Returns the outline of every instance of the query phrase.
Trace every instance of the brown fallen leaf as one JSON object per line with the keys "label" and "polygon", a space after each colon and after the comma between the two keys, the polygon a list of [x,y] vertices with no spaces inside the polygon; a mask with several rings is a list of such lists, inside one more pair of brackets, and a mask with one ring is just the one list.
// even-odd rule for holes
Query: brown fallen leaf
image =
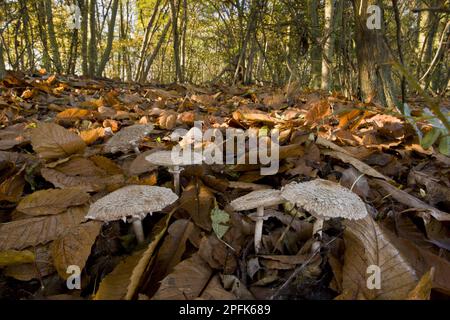
{"label": "brown fallen leaf", "polygon": [[[365,219],[345,222],[346,228],[344,233],[345,251],[343,270],[343,279],[342,286],[344,291],[358,292],[358,299],[404,299],[416,284],[419,278],[413,267],[407,260],[404,255],[392,242],[394,238],[389,234],[387,230],[382,229],[369,215]],[[368,267],[379,268],[380,284],[379,288],[368,288],[369,277],[377,274]]]}
{"label": "brown fallen leaf", "polygon": [[420,280],[417,285],[408,295],[407,299],[410,300],[430,300],[431,291],[433,283],[433,279],[435,271],[435,270],[436,269],[432,268],[428,272],[424,274]]}
{"label": "brown fallen leaf", "polygon": [[54,265],[61,278],[66,279],[70,274],[66,273],[67,269],[70,265],[76,265],[82,270],[91,252],[91,249],[100,231],[102,223],[96,221],[91,221],[74,226],[68,230],[54,241],[51,243],[50,248]]}
{"label": "brown fallen leaf", "polygon": [[34,248],[29,249],[35,256],[35,262],[9,266],[4,270],[4,274],[9,277],[22,281],[29,281],[33,279],[41,279],[55,272],[55,268],[53,266],[51,257],[49,247],[48,245],[41,245]]}
{"label": "brown fallen leaf", "polygon": [[331,114],[331,107],[328,101],[324,100],[319,100],[312,105],[308,111],[305,116],[305,124],[313,125],[317,125],[323,119]]}
{"label": "brown fallen leaf", "polygon": [[180,262],[186,249],[186,243],[189,238],[191,233],[194,229],[194,223],[184,219],[179,219],[172,223],[168,229],[168,234],[165,238],[156,256],[148,282],[149,282],[149,286],[146,292],[150,297],[155,293],[159,286],[159,282],[168,274],[172,272],[173,268]]}
{"label": "brown fallen leaf", "polygon": [[52,183],[55,187],[60,188],[65,188],[76,187],[83,188],[86,192],[90,192],[101,191],[109,187],[118,187],[124,183],[124,179],[123,175],[101,176],[69,176],[65,174],[53,169],[43,168],[41,171],[41,175],[48,181]]}
{"label": "brown fallen leaf", "polygon": [[0,251],[0,267],[26,263],[31,263],[35,261],[35,257],[34,253],[28,250],[19,251],[15,250],[7,250],[5,251]]}
{"label": "brown fallen leaf", "polygon": [[38,155],[39,157],[47,160],[52,159],[56,159],[69,156],[78,153],[83,153],[86,146],[83,140],[76,134],[54,123],[42,123],[36,128],[31,131],[31,142],[34,150]]}
{"label": "brown fallen leaf", "polygon": [[332,151],[324,150],[323,149],[322,154],[327,155],[340,160],[346,163],[353,165],[356,169],[362,173],[366,174],[366,175],[381,179],[388,181],[393,181],[380,173],[379,172],[363,162],[345,153],[344,153],[337,151]]}
{"label": "brown fallen leaf", "polygon": [[166,231],[173,212],[159,221],[152,232],[151,241],[147,248],[136,252],[127,257],[116,266],[114,270],[110,273],[102,280],[94,297],[94,300],[121,300],[119,299],[129,300],[133,299],[136,295],[141,284],[147,268],[153,257],[154,252],[159,243]]}
{"label": "brown fallen leaf", "polygon": [[0,201],[6,201],[15,203],[19,201],[22,195],[25,185],[25,181],[23,169],[19,171],[19,172],[1,182],[0,187]]}
{"label": "brown fallen leaf", "polygon": [[68,188],[64,189],[50,189],[37,191],[23,198],[19,203],[16,209],[19,211],[32,216],[48,215],[52,215],[60,213],[67,209],[68,207],[81,205],[87,202],[90,198],[89,194],[78,188]]}
{"label": "brown fallen leaf", "polygon": [[81,139],[87,144],[85,145],[90,145],[92,144],[101,138],[105,137],[105,129],[103,128],[93,128],[95,129],[90,129],[81,131],[80,134]]}
{"label": "brown fallen leaf", "polygon": [[215,198],[212,192],[198,179],[194,179],[184,190],[180,198],[181,207],[189,213],[193,220],[196,225],[205,230],[211,231],[212,227],[210,215],[211,211],[214,207]]}
{"label": "brown fallen leaf", "polygon": [[220,279],[219,275],[214,275],[211,279],[204,290],[199,298],[196,299],[203,300],[236,300],[237,298],[234,294],[224,289],[220,281]]}
{"label": "brown fallen leaf", "polygon": [[172,273],[165,277],[161,282],[160,288],[158,290],[152,298],[152,300],[191,300],[199,297],[211,278],[212,270],[208,265],[198,254],[194,254],[191,258],[184,260],[175,267]]}
{"label": "brown fallen leaf", "polygon": [[436,219],[440,221],[450,221],[450,214],[446,213],[435,208],[418,199],[412,195],[391,185],[388,182],[380,180],[375,180],[375,182],[387,192],[396,200],[401,203],[405,205],[413,208],[424,209],[429,210],[430,214]]}
{"label": "brown fallen leaf", "polygon": [[0,250],[14,249],[19,250],[31,246],[36,246],[40,244],[44,244],[54,240],[62,234],[69,228],[80,223],[85,220],[85,216],[88,208],[87,206],[80,206],[78,207],[72,207],[63,213],[55,215],[26,219],[0,224]]}
{"label": "brown fallen leaf", "polygon": [[15,146],[24,144],[29,143],[29,136],[26,130],[26,123],[20,123],[13,125],[9,126],[4,129],[0,130],[0,150],[7,150],[12,148]]}
{"label": "brown fallen leaf", "polygon": [[69,108],[57,114],[56,117],[57,119],[72,120],[89,119],[92,115],[92,111],[84,109],[76,108]]}

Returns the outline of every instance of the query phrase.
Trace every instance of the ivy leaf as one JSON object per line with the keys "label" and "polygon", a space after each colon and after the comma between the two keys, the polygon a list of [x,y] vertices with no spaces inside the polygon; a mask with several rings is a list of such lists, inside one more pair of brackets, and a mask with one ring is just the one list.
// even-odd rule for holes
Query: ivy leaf
{"label": "ivy leaf", "polygon": [[221,239],[225,234],[228,231],[229,227],[227,224],[230,218],[228,213],[222,210],[221,210],[216,206],[211,212],[212,227],[214,232],[219,239]]}

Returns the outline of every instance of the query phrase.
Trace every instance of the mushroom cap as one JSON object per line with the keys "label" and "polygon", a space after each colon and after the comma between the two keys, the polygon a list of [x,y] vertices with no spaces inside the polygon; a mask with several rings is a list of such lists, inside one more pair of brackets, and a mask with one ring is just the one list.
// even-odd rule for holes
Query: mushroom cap
{"label": "mushroom cap", "polygon": [[177,152],[167,151],[159,151],[151,154],[145,157],[146,161],[154,165],[170,167],[177,166],[183,166],[188,165],[201,164],[203,160],[202,154],[194,152],[191,153],[191,159],[186,159],[182,156],[178,156]]}
{"label": "mushroom cap", "polygon": [[129,216],[140,219],[142,219],[149,213],[160,211],[177,200],[178,196],[170,189],[164,187],[140,185],[129,185],[113,192],[98,200],[91,205],[86,217],[88,219],[107,221],[113,221],[123,219]]}
{"label": "mushroom cap", "polygon": [[368,214],[365,203],[353,192],[337,183],[321,179],[316,179],[308,182],[298,183],[291,183],[283,187],[280,195],[288,201],[301,207],[317,218],[325,219],[336,218],[340,217],[352,220],[364,219]]}
{"label": "mushroom cap", "polygon": [[251,210],[260,207],[266,207],[276,205],[282,203],[286,201],[281,197],[281,191],[273,189],[265,189],[263,190],[259,190],[253,191],[245,195],[234,200],[230,203],[231,207],[236,211]]}
{"label": "mushroom cap", "polygon": [[129,126],[122,129],[109,139],[104,146],[104,151],[108,153],[127,152],[133,149],[133,144],[138,143],[148,134],[153,130],[154,126],[150,124],[137,124],[135,125]]}

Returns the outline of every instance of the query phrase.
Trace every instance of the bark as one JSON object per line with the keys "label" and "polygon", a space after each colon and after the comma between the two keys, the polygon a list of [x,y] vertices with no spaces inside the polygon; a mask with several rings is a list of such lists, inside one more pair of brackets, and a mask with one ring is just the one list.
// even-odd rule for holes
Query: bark
{"label": "bark", "polygon": [[37,16],[39,36],[41,41],[42,47],[42,63],[45,69],[50,70],[51,68],[51,59],[49,53],[48,46],[48,42],[47,31],[45,27],[46,25],[46,19],[45,15],[40,14],[40,13],[45,11],[44,2],[42,1],[36,1],[34,3],[36,15]]}
{"label": "bark", "polygon": [[88,60],[89,64],[88,69],[88,75],[92,77],[96,73],[97,59],[97,52],[96,29],[96,9],[95,0],[90,0],[89,5],[89,27],[90,35],[88,53]]}
{"label": "bark", "polygon": [[3,51],[3,45],[1,41],[0,42],[0,80],[4,78],[6,74],[5,61],[4,62]]}
{"label": "bark", "polygon": [[62,66],[59,51],[59,47],[56,39],[56,35],[54,27],[53,19],[52,6],[51,7],[52,1],[50,0],[44,0],[45,2],[45,14],[47,19],[48,33],[52,55],[52,60],[55,70],[59,73],[63,72],[62,71]]}
{"label": "bark", "polygon": [[81,46],[82,66],[82,74],[86,76],[87,74],[88,76],[88,0],[79,0],[78,3],[79,6],[81,11]]}
{"label": "bark", "polygon": [[325,0],[325,20],[324,31],[323,33],[326,38],[324,45],[323,51],[322,66],[322,75],[321,90],[330,90],[331,83],[330,82],[330,68],[332,61],[334,49],[334,43],[335,33],[333,29],[334,21],[334,10],[335,12],[334,4],[335,0]]}
{"label": "bark", "polygon": [[107,41],[107,45],[104,52],[103,53],[99,66],[96,72],[96,75],[100,77],[102,74],[110,57],[114,35],[115,22],[116,20],[118,10],[118,6],[119,0],[113,0],[113,2],[111,14],[111,18],[109,22],[108,29]]}
{"label": "bark", "polygon": [[309,14],[311,25],[311,29],[310,34],[312,43],[311,46],[310,58],[311,64],[311,84],[312,88],[317,89],[320,87],[321,78],[322,58],[322,51],[320,45],[320,30],[318,10],[319,4],[319,0],[309,0],[308,4]]}
{"label": "bark", "polygon": [[175,73],[175,82],[183,82],[183,78],[180,61],[180,40],[178,26],[178,22],[179,4],[175,4],[175,0],[169,0],[172,16],[172,24],[173,46],[174,55]]}
{"label": "bark", "polygon": [[[355,33],[356,53],[358,64],[360,91],[364,101],[376,101],[383,105],[387,105],[390,108],[400,107],[394,91],[394,86],[392,78],[391,66],[389,63],[389,49],[383,39],[383,29],[368,29],[367,24],[369,16],[366,9],[371,5],[376,5],[380,6],[380,2],[373,0],[353,0],[355,19]],[[383,17],[383,13],[381,10],[381,21],[384,21]]]}

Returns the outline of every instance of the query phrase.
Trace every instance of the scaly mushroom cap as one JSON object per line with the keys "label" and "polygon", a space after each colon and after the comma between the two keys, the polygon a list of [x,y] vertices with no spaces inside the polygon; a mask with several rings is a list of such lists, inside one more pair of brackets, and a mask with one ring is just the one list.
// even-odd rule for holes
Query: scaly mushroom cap
{"label": "scaly mushroom cap", "polygon": [[91,205],[86,218],[89,219],[105,221],[113,221],[123,219],[129,216],[142,219],[149,213],[160,211],[177,200],[178,196],[169,189],[164,187],[140,185],[130,185],[117,190],[98,200]]}
{"label": "scaly mushroom cap", "polygon": [[143,124],[138,124],[129,126],[122,129],[107,141],[105,145],[103,150],[108,153],[114,153],[121,152],[125,153],[130,151],[133,149],[133,145],[137,144],[147,135],[154,129],[153,125],[149,124],[141,125]]}
{"label": "scaly mushroom cap", "polygon": [[249,210],[254,209],[260,207],[266,207],[280,204],[286,201],[281,197],[281,190],[269,189],[263,190],[257,190],[249,193],[232,201],[230,204],[234,211],[238,211]]}
{"label": "scaly mushroom cap", "polygon": [[335,218],[339,217],[354,220],[362,219],[368,215],[366,207],[363,201],[354,193],[348,189],[334,182],[321,179],[316,179],[311,181],[302,183],[291,183],[283,187],[280,195],[288,201],[301,207],[317,218],[325,219]]}
{"label": "scaly mushroom cap", "polygon": [[181,156],[177,157],[177,153],[172,154],[172,151],[159,151],[151,154],[145,157],[146,161],[154,165],[169,167],[178,166],[201,164],[203,159],[202,155],[199,153],[192,152],[191,157],[194,159],[185,159]]}

